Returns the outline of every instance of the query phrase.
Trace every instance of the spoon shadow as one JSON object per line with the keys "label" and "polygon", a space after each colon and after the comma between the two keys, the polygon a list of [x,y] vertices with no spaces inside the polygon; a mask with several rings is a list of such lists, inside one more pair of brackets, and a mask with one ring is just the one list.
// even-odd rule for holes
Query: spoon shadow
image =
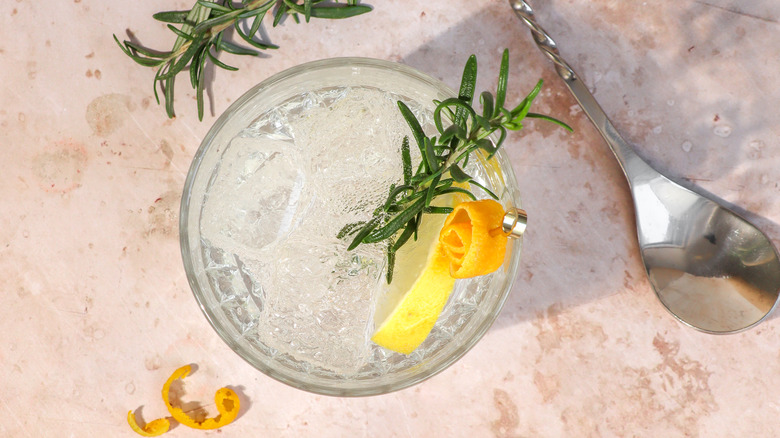
{"label": "spoon shadow", "polygon": [[[637,294],[641,300],[663,315],[648,281],[639,251],[631,194],[620,169],[600,135],[581,114],[577,112],[578,118],[564,120],[575,127],[575,133],[566,137],[554,133],[547,127],[530,123],[524,138],[509,138],[506,146],[523,192],[523,206],[529,213],[528,230],[524,238],[521,271],[503,310],[493,327],[496,331],[525,321],[537,319],[552,311],[589,304],[616,294]],[[506,4],[493,4],[407,55],[402,62],[427,72],[452,85],[459,83],[458,73],[452,71],[452,59],[465,58],[471,52],[479,54],[481,72],[494,72],[498,67],[483,44],[484,39],[508,47],[513,47],[511,56],[521,53],[529,54],[512,63],[510,69],[524,70],[523,77],[517,78],[518,73],[510,73],[510,100],[513,86],[519,83],[521,88],[541,74],[549,93],[541,95],[540,104],[553,116],[572,114],[573,100],[547,60],[539,54],[527,30],[507,9]],[[593,46],[593,36],[573,27],[584,25],[563,17],[556,4],[547,2],[542,6],[542,21],[549,30],[564,29],[570,41],[560,44],[569,53],[588,53],[587,46]],[[615,120],[619,130],[627,123],[628,139],[635,144],[654,144],[648,137],[653,125],[642,125],[632,113],[630,96],[616,94],[616,89],[606,89],[605,108],[617,107]],[[636,106],[656,95],[649,90],[663,87],[668,78],[667,68],[651,57],[641,59],[644,82],[639,88]],[[726,205],[772,236],[780,236],[780,228],[776,223],[724,200]],[[676,159],[672,151],[664,150],[665,156],[673,169],[681,163],[702,165],[707,162],[706,151],[697,150],[696,163],[686,163],[687,159]],[[691,117],[689,105],[662,109],[670,121]],[[598,56],[620,60],[625,55],[618,44],[600,46]],[[672,179],[695,192],[723,201],[684,179]],[[743,137],[760,127],[756,124],[738,120]],[[735,154],[728,163],[735,170],[742,160]],[[622,77],[631,73],[620,69],[618,80],[630,84],[632,80]],[[492,89],[482,81],[492,73],[486,73],[478,83],[479,89]],[[704,104],[694,118],[707,117]],[[578,61],[592,61],[583,70],[595,62],[580,54]],[[694,165],[692,173],[702,170]],[[603,193],[611,194],[606,200]]]}

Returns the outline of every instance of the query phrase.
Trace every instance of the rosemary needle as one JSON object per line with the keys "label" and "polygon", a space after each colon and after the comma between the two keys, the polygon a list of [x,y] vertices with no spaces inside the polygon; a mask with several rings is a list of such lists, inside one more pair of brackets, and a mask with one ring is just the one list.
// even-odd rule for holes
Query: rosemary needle
{"label": "rosemary needle", "polygon": [[[154,80],[154,95],[159,105],[158,85],[162,92],[168,117],[174,118],[174,92],[175,78],[181,73],[188,71],[191,85],[195,89],[199,121],[203,119],[205,79],[204,73],[209,63],[232,72],[238,69],[219,60],[218,55],[222,51],[237,55],[258,56],[260,50],[275,49],[279,46],[261,41],[259,33],[268,12],[275,8],[272,26],[277,26],[285,16],[292,16],[295,22],[300,22],[299,15],[303,15],[306,22],[313,18],[339,19],[352,17],[371,11],[371,7],[359,4],[358,0],[349,0],[341,4],[325,0],[294,0],[243,0],[239,2],[228,0],[197,0],[192,9],[183,11],[168,11],[154,14],[153,18],[164,23],[177,37],[170,51],[156,51],[127,40],[122,42],[114,35],[115,40],[124,53],[140,65],[157,68]],[[224,37],[224,32],[232,27],[245,45],[239,45],[229,41]]]}
{"label": "rosemary needle", "polygon": [[[399,110],[409,126],[414,141],[419,149],[421,162],[414,174],[409,151],[409,138],[405,137],[401,147],[403,166],[403,184],[391,187],[386,201],[374,211],[371,219],[365,222],[347,224],[338,234],[339,238],[354,235],[348,249],[352,250],[361,244],[386,242],[388,264],[386,280],[389,284],[392,280],[396,251],[411,238],[416,238],[423,214],[447,214],[453,209],[446,207],[436,207],[431,205],[435,198],[450,193],[462,193],[472,199],[477,198],[470,190],[454,186],[454,183],[468,183],[483,190],[488,196],[498,199],[489,189],[480,184],[464,171],[470,156],[475,150],[482,149],[489,159],[498,151],[507,136],[507,131],[517,131],[523,128],[522,121],[526,118],[536,118],[551,122],[571,131],[568,125],[550,116],[530,112],[531,104],[541,91],[542,83],[541,79],[527,96],[511,110],[505,107],[509,64],[508,50],[504,50],[501,63],[495,96],[487,91],[480,94],[481,114],[472,107],[477,75],[477,61],[474,55],[469,58],[464,68],[458,97],[437,102],[433,115],[437,131],[436,136],[428,137],[423,131],[420,123],[409,108],[402,102],[398,101]],[[451,121],[450,125],[445,127],[445,120]],[[498,139],[494,141],[494,133],[498,133]]]}

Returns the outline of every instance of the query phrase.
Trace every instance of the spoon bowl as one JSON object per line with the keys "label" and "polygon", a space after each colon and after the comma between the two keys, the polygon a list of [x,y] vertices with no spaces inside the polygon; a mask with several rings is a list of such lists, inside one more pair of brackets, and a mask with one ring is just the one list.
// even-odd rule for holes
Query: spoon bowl
{"label": "spoon bowl", "polygon": [[631,188],[635,205],[640,251],[645,264],[649,280],[659,299],[668,310],[683,323],[709,333],[733,333],[747,329],[763,320],[773,309],[777,301],[780,281],[780,264],[777,253],[767,236],[741,216],[710,199],[686,189],[654,171],[647,171],[632,179]]}
{"label": "spoon bowl", "polygon": [[531,6],[523,0],[509,0],[514,12],[530,29],[536,44],[555,65],[557,71],[591,121],[610,147],[628,180],[634,202],[639,246],[650,283],[661,302],[682,323],[705,332],[716,334],[736,333],[754,326],[766,318],[776,306],[780,289],[780,262],[776,248],[765,234],[744,218],[715,199],[694,192],[672,181],[647,164],[618,133],[598,103],[576,73],[560,55],[556,43],[536,22]]}

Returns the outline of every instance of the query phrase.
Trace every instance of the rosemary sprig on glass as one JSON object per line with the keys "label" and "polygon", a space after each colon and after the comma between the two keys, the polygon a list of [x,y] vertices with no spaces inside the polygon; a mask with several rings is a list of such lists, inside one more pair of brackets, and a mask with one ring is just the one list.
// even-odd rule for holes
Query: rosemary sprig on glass
{"label": "rosemary sprig on glass", "polygon": [[[174,84],[176,75],[188,70],[191,86],[195,89],[199,121],[203,118],[205,80],[204,73],[209,62],[218,67],[232,71],[238,69],[219,60],[218,55],[222,51],[237,55],[258,56],[260,50],[275,49],[279,46],[264,42],[258,34],[262,27],[264,16],[275,7],[272,26],[276,27],[285,16],[291,16],[296,22],[300,22],[299,14],[303,15],[306,22],[313,18],[339,19],[356,16],[370,11],[371,7],[358,4],[358,0],[348,0],[344,5],[325,0],[288,0],[243,0],[236,2],[229,0],[198,0],[191,10],[162,12],[152,15],[156,20],[167,23],[168,28],[177,36],[171,51],[156,51],[127,40],[122,42],[114,35],[115,41],[128,56],[140,65],[158,68],[154,80],[154,95],[159,105],[160,101],[157,85],[162,92],[168,117],[174,118]],[[232,27],[236,33],[249,47],[232,43],[225,38],[224,32]]]}
{"label": "rosemary sprig on glass", "polygon": [[[498,151],[507,136],[507,131],[517,131],[523,128],[522,122],[526,117],[547,120],[571,131],[569,125],[549,116],[530,112],[531,104],[541,90],[543,81],[539,81],[531,92],[511,110],[504,106],[507,92],[508,68],[508,49],[503,53],[495,96],[487,90],[479,95],[482,110],[479,114],[472,106],[477,74],[477,61],[474,55],[469,58],[464,69],[458,97],[438,102],[433,114],[438,135],[426,136],[419,122],[407,105],[398,100],[399,108],[412,132],[412,136],[420,152],[421,160],[413,173],[409,136],[404,138],[401,149],[403,166],[403,182],[390,187],[388,196],[384,204],[374,210],[372,218],[367,221],[347,224],[338,234],[338,238],[354,235],[347,250],[351,250],[360,245],[385,241],[387,246],[387,283],[392,281],[396,252],[412,238],[416,240],[423,214],[449,214],[453,208],[432,205],[433,199],[451,193],[461,193],[474,200],[476,196],[469,190],[455,184],[466,183],[479,188],[492,198],[499,198],[464,171],[472,153],[479,149],[483,150],[489,160]],[[494,141],[491,137],[497,131],[498,139]],[[445,129],[444,122],[445,117],[450,123]]]}

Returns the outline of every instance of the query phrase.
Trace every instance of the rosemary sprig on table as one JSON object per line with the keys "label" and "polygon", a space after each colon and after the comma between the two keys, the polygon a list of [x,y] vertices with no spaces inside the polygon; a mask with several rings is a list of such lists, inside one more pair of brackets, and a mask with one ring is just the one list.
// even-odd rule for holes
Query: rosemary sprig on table
{"label": "rosemary sprig on table", "polygon": [[[306,22],[313,18],[339,19],[356,16],[370,11],[371,7],[358,4],[358,0],[348,0],[344,5],[325,0],[280,0],[242,0],[236,4],[231,0],[197,0],[192,9],[184,11],[172,11],[162,12],[152,15],[156,20],[167,23],[168,28],[177,36],[171,51],[156,51],[127,40],[122,42],[114,35],[115,41],[128,56],[140,65],[158,68],[154,80],[154,94],[158,104],[160,103],[157,86],[162,90],[168,117],[174,118],[174,87],[175,77],[184,71],[188,71],[191,85],[195,89],[199,121],[203,118],[205,80],[204,73],[209,62],[220,68],[233,71],[238,69],[217,59],[221,50],[236,55],[258,56],[258,50],[275,49],[279,47],[262,41],[260,34],[264,17],[275,7],[272,26],[276,27],[285,16],[291,15],[296,22],[300,22],[299,14],[303,15]],[[235,44],[225,38],[224,31],[232,27],[236,33],[249,47]]]}
{"label": "rosemary sprig on table", "polygon": [[[496,195],[475,180],[463,170],[467,166],[470,154],[478,149],[484,150],[490,160],[506,139],[507,131],[517,131],[523,128],[522,122],[525,117],[550,121],[571,131],[569,125],[549,116],[530,112],[531,104],[541,90],[542,80],[538,82],[532,91],[517,105],[511,110],[505,107],[508,75],[508,50],[504,50],[495,95],[486,91],[479,96],[483,111],[478,114],[472,106],[477,74],[477,61],[474,55],[469,58],[464,69],[458,97],[438,102],[433,114],[438,135],[430,137],[426,136],[419,122],[407,105],[398,100],[399,108],[412,132],[412,136],[420,152],[421,160],[414,174],[408,136],[404,138],[401,149],[403,165],[403,182],[397,185],[391,185],[387,199],[384,204],[374,210],[372,218],[367,221],[347,224],[338,234],[338,239],[355,234],[347,250],[352,250],[361,244],[387,241],[387,283],[392,281],[396,252],[411,238],[416,239],[423,214],[449,214],[453,208],[432,205],[432,201],[440,196],[452,193],[461,193],[472,199],[477,199],[470,190],[457,186],[456,183],[468,183],[479,188],[492,198],[498,199]],[[452,123],[445,128],[442,117],[446,118]],[[491,136],[497,131],[499,136],[495,143]]]}

